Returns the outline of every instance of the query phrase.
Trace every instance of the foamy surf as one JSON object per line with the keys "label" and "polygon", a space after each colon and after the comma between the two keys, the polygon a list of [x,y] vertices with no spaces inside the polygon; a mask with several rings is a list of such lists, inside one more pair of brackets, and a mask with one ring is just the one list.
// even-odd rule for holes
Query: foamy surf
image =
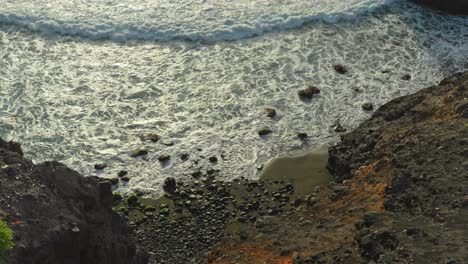
{"label": "foamy surf", "polygon": [[259,1],[241,0],[232,2],[228,0],[171,1],[137,0],[110,0],[106,1],[96,0],[54,0],[29,1],[8,0],[0,6],[0,23],[20,26],[36,32],[47,34],[54,34],[80,36],[96,40],[107,39],[115,41],[141,40],[162,41],[182,40],[210,42],[223,41],[231,41],[260,35],[270,32],[297,28],[315,20],[331,22],[353,19],[365,13],[370,12],[395,0],[333,0],[329,1],[315,0],[308,1],[286,0]]}

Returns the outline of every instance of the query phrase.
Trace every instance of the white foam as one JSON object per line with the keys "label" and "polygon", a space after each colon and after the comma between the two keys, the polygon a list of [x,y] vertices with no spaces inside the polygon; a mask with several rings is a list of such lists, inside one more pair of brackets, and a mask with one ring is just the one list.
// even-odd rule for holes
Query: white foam
{"label": "white foam", "polygon": [[[394,98],[437,83],[444,77],[455,72],[468,70],[468,18],[447,16],[424,11],[409,3],[401,2],[387,6],[386,11],[363,16],[354,21],[342,23],[313,23],[300,29],[274,33],[241,41],[210,44],[179,42],[162,43],[156,42],[116,43],[108,41],[93,42],[75,38],[57,36],[52,38],[21,30],[14,26],[0,26],[0,137],[21,142],[26,156],[37,162],[55,158],[86,175],[115,176],[119,170],[127,170],[131,179],[128,189],[162,192],[161,185],[167,175],[188,180],[192,171],[222,170],[221,180],[240,176],[257,177],[256,167],[273,157],[311,148],[339,140],[339,134],[330,127],[338,120],[349,131],[371,115],[360,107],[364,102],[373,102],[376,108]],[[310,102],[299,101],[297,91],[310,85],[318,86],[322,93]],[[139,134],[159,133],[164,141],[174,141],[174,146],[140,141]],[[128,153],[144,144],[150,151],[146,158],[131,158]],[[344,63],[351,70],[345,75],[336,74],[332,66],[337,63]],[[272,128],[273,133],[265,139],[258,137],[257,130],[265,126]],[[278,110],[277,119],[266,118],[264,110],[267,106]],[[160,154],[172,155],[169,164],[160,164],[157,158]],[[307,132],[310,137],[306,144],[297,139],[297,132]],[[110,165],[103,171],[95,171],[93,165],[99,161]],[[183,163],[178,156],[189,152],[190,159]],[[208,161],[209,156],[218,156],[218,163],[213,164]],[[412,74],[410,82],[400,79],[404,74]]]}
{"label": "white foam", "polygon": [[267,32],[290,29],[300,27],[306,23],[316,20],[332,22],[344,19],[352,19],[360,15],[395,0],[311,0],[307,1],[299,0],[239,0],[235,1],[227,0],[187,0],[181,1],[159,0],[54,0],[31,1],[27,0],[4,0],[0,6],[0,23],[16,25],[47,34],[77,35],[94,39],[110,39],[116,41],[139,40],[153,40],[160,41],[183,40],[213,42],[226,40],[231,41],[261,35]]}

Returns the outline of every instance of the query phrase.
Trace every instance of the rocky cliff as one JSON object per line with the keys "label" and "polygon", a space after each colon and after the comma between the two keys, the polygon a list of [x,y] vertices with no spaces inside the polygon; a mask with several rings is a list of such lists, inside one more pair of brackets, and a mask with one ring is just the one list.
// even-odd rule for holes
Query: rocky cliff
{"label": "rocky cliff", "polygon": [[29,160],[24,158],[19,144],[12,142],[6,142],[0,139],[0,218],[6,221],[14,233],[15,248],[6,255],[6,263],[13,264],[85,264],[134,264],[147,263],[147,258],[145,253],[136,247],[129,237],[129,230],[124,222],[111,208],[112,198],[111,185],[107,182],[99,182],[97,178],[83,177],[76,172],[57,162],[48,162],[36,165]]}

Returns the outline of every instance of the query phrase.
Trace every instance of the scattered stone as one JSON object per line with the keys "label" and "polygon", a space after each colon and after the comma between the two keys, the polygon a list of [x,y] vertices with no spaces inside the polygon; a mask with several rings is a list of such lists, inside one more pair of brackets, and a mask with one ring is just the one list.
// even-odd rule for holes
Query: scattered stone
{"label": "scattered stone", "polygon": [[387,69],[381,71],[383,72],[381,73],[386,74],[391,72],[391,71]]}
{"label": "scattered stone", "polygon": [[261,136],[267,135],[273,132],[272,131],[270,128],[266,127],[263,128],[258,131],[259,136],[260,135]]}
{"label": "scattered stone", "polygon": [[312,99],[312,98],[315,94],[319,94],[320,92],[321,91],[317,88],[313,86],[309,86],[308,88],[299,91],[298,94],[301,99]]}
{"label": "scattered stone", "polygon": [[148,151],[146,147],[142,146],[143,147],[140,147],[131,152],[130,156],[133,157],[137,157],[145,155],[149,154],[148,153]]}
{"label": "scattered stone", "polygon": [[174,144],[174,142],[172,141],[168,141],[166,142],[162,142],[163,145],[168,146],[173,146]]}
{"label": "scattered stone", "polygon": [[169,178],[166,178],[163,184],[163,190],[169,193],[173,193],[175,192],[177,188],[177,184],[176,180],[172,177],[167,177]]}
{"label": "scattered stone", "polygon": [[333,128],[335,132],[340,133],[346,132],[346,129],[338,122],[337,122],[331,127]]}
{"label": "scattered stone", "polygon": [[265,108],[265,109],[267,116],[267,117],[271,118],[275,117],[277,113],[275,112],[277,111],[271,108]]}
{"label": "scattered stone", "polygon": [[404,75],[403,75],[401,79],[407,81],[411,80],[411,75],[407,74],[406,74]]}
{"label": "scattered stone", "polygon": [[158,155],[158,159],[160,162],[164,162],[170,160],[170,155],[163,154],[159,156]]}
{"label": "scattered stone", "polygon": [[196,171],[194,172],[190,175],[194,178],[199,178],[202,174],[202,172],[200,171]]}
{"label": "scattered stone", "polygon": [[261,164],[256,167],[258,171],[259,170],[261,170],[265,167],[263,166],[265,165]]}
{"label": "scattered stone", "polygon": [[144,141],[149,141],[147,140],[154,142],[158,142],[160,139],[161,138],[160,135],[154,133],[151,133],[141,136],[140,137],[141,140]]}
{"label": "scattered stone", "polygon": [[130,205],[134,205],[138,204],[138,197],[134,194],[132,194],[128,196],[127,199],[127,203]]}
{"label": "scattered stone", "polygon": [[209,161],[213,163],[217,162],[218,161],[217,157],[213,156],[209,158]]}
{"label": "scattered stone", "polygon": [[337,73],[342,74],[346,74],[348,71],[345,66],[344,66],[341,64],[336,64],[338,65],[334,65],[334,68]]}
{"label": "scattered stone", "polygon": [[122,177],[127,175],[128,173],[128,171],[122,170],[118,172],[118,177]]}
{"label": "scattered stone", "polygon": [[103,163],[98,163],[94,165],[94,168],[97,170],[102,170],[107,167],[107,164]]}
{"label": "scattered stone", "polygon": [[130,180],[130,178],[128,176],[124,176],[120,178],[121,180],[125,182],[129,182]]}
{"label": "scattered stone", "polygon": [[297,136],[301,141],[303,141],[307,139],[308,138],[308,134],[306,133],[298,133]]}
{"label": "scattered stone", "polygon": [[366,111],[371,111],[375,108],[374,107],[372,103],[366,103],[362,104],[362,109]]}
{"label": "scattered stone", "polygon": [[180,159],[183,161],[187,161],[189,158],[189,154],[185,153],[184,153],[180,155]]}

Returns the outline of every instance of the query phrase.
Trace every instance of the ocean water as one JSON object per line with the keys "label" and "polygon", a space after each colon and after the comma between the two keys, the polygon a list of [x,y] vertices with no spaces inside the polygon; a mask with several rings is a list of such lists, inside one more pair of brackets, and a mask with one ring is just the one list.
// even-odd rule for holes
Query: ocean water
{"label": "ocean water", "polygon": [[[363,103],[372,102],[377,107],[392,99],[435,84],[444,76],[468,69],[468,18],[442,15],[403,1],[363,0],[315,0],[311,1],[289,0],[241,0],[233,2],[226,0],[171,1],[145,0],[4,0],[0,6],[0,137],[21,142],[27,156],[37,162],[56,159],[87,175],[115,177],[119,170],[128,170],[131,181],[120,186],[121,191],[140,190],[160,194],[162,181],[169,176],[189,180],[192,172],[219,168],[223,180],[241,176],[250,178],[259,177],[257,167],[273,158],[335,142],[340,138],[331,126],[338,122],[350,130],[371,115],[360,108]],[[309,102],[300,101],[296,92],[310,85],[318,86],[322,93]],[[156,133],[162,136],[161,143],[143,142],[138,137],[147,133]],[[128,153],[142,145],[147,146],[149,154],[142,158],[131,158]],[[333,65],[338,63],[346,65],[350,72],[342,76],[334,72]],[[274,131],[267,138],[260,138],[256,132],[266,125]],[[266,107],[276,108],[278,116],[272,120],[266,117],[264,111]],[[103,171],[95,171],[92,164],[105,161],[110,166]],[[298,132],[308,132],[309,140],[303,143],[295,137]],[[156,158],[161,154],[171,154],[170,162],[160,163]],[[214,164],[207,161],[210,156],[218,156],[218,162]],[[189,153],[189,160],[182,162],[178,156]],[[404,74],[411,74],[411,80],[401,80]],[[162,143],[173,142],[173,147]]]}

